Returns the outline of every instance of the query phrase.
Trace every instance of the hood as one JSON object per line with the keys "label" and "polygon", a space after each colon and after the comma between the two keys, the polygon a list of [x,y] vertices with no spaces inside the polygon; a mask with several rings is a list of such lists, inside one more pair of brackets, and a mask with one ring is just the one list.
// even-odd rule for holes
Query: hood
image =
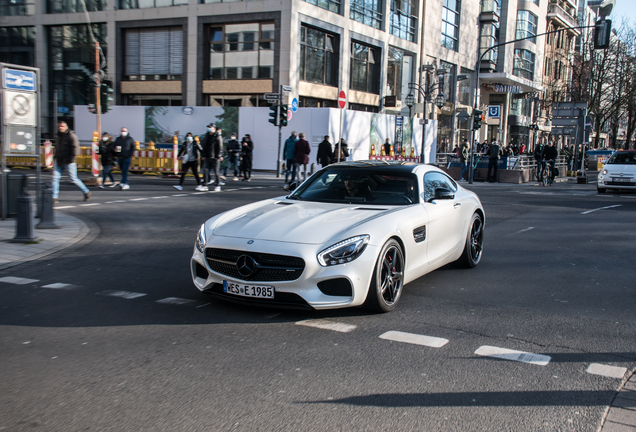
{"label": "hood", "polygon": [[282,200],[267,200],[260,203],[243,208],[236,209],[220,220],[213,230],[213,235],[239,238],[309,244],[323,244],[342,232],[346,232],[355,226],[380,216],[400,209],[389,206],[363,206]]}

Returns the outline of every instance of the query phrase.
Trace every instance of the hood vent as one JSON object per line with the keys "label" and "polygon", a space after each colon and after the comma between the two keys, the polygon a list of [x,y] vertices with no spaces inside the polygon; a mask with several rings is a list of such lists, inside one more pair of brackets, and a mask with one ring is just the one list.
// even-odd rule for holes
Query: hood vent
{"label": "hood vent", "polygon": [[387,210],[386,208],[382,208],[372,207],[374,208],[368,207],[358,207],[353,210],[373,211],[383,211]]}

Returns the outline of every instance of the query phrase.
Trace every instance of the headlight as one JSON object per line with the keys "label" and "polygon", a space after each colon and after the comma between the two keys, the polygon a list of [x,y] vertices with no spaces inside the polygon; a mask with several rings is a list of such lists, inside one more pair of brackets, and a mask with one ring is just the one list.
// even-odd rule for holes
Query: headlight
{"label": "headlight", "polygon": [[603,169],[602,173],[605,175],[607,175],[608,174],[607,169]]}
{"label": "headlight", "polygon": [[369,241],[370,237],[369,235],[362,235],[347,239],[337,243],[322,251],[317,255],[317,259],[322,266],[329,266],[347,263],[352,261],[361,255]]}
{"label": "headlight", "polygon": [[195,245],[198,251],[202,253],[204,252],[206,241],[205,228],[205,224],[203,224],[198,232]]}

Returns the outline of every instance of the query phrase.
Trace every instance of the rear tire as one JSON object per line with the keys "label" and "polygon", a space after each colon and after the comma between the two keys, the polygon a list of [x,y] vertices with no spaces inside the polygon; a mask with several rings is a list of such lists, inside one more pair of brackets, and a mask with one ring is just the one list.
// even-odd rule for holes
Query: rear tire
{"label": "rear tire", "polygon": [[373,275],[365,302],[364,306],[372,312],[381,313],[389,312],[396,308],[402,294],[404,279],[404,256],[399,243],[394,239],[389,239],[382,248],[375,266]]}
{"label": "rear tire", "polygon": [[483,218],[478,213],[474,213],[471,219],[470,227],[466,239],[464,250],[461,256],[456,262],[459,266],[466,268],[474,268],[480,261],[482,255],[483,245],[483,235],[484,227]]}

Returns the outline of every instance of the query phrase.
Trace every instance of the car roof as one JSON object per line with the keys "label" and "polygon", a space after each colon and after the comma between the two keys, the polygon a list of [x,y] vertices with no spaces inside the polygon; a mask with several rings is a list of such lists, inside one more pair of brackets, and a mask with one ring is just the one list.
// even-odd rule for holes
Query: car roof
{"label": "car roof", "polygon": [[392,172],[411,173],[419,166],[424,166],[423,164],[412,162],[389,160],[360,160],[358,161],[350,161],[329,165],[327,169],[362,169],[379,170]]}

